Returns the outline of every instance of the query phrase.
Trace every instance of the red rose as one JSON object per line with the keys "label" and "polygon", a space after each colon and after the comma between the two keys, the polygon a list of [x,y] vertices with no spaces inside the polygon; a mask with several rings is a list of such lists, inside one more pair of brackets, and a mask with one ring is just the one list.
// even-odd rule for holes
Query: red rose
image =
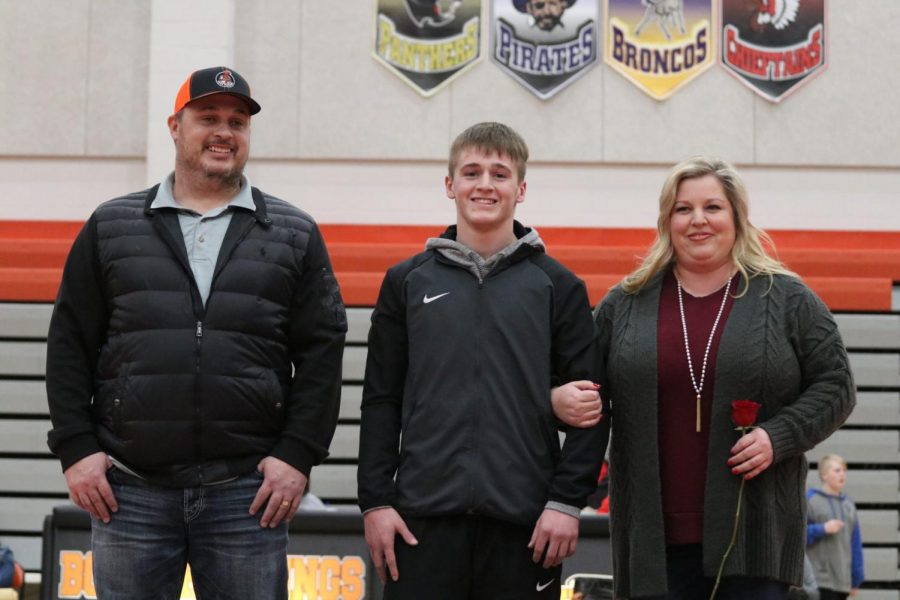
{"label": "red rose", "polygon": [[755,424],[758,411],[762,404],[749,400],[736,400],[731,402],[732,410],[732,419],[735,425],[739,428],[743,428],[750,427]]}
{"label": "red rose", "polygon": [[[758,412],[762,404],[750,400],[742,399],[731,402],[732,412],[732,419],[737,429],[743,435],[755,427]],[[725,565],[736,540],[740,516],[743,491],[746,481],[742,476],[740,484],[735,514],[734,525],[731,540],[721,560],[713,589],[710,596],[710,600],[715,600]]]}

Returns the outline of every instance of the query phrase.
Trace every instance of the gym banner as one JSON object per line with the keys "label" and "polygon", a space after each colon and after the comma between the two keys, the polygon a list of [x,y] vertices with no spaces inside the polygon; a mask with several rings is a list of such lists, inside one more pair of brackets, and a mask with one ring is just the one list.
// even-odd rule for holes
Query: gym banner
{"label": "gym banner", "polygon": [[[289,600],[303,600],[309,598],[343,600],[359,600],[366,597],[366,568],[367,558],[355,555],[346,556],[288,555],[289,585],[288,596]],[[60,550],[58,555],[59,565],[59,582],[46,581],[44,585],[56,585],[56,598],[93,600],[97,598],[92,571],[92,551]],[[191,572],[187,568],[179,600],[192,600],[196,598],[192,585]]]}
{"label": "gym banner", "polygon": [[589,70],[596,63],[598,55],[599,11],[598,0],[491,0],[492,58],[504,71],[541,99],[548,99]]}
{"label": "gym banner", "polygon": [[726,70],[758,94],[772,102],[779,102],[815,76],[824,71],[827,65],[826,11],[825,0],[722,0],[721,23],[721,63]]}
{"label": "gym banner", "polygon": [[605,0],[604,22],[606,30],[604,54],[604,61],[655,100],[664,100],[715,63],[715,42],[716,6],[719,0]]}
{"label": "gym banner", "polygon": [[481,0],[377,0],[376,15],[375,58],[425,97],[430,97],[477,62],[480,57],[481,35]]}

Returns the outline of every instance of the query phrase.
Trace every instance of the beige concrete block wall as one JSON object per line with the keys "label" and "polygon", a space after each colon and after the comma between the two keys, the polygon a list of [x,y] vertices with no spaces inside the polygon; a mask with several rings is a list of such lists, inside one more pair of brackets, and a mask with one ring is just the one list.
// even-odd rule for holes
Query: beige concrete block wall
{"label": "beige concrete block wall", "polygon": [[900,50],[900,42],[895,35],[900,29],[900,3],[895,0],[865,0],[858,2],[832,0],[829,4],[830,53],[828,69],[779,105],[773,105],[762,99],[756,100],[754,115],[756,140],[754,162],[762,164],[787,164],[875,166],[900,167],[900,120],[890,116],[897,104],[897,94],[900,89],[900,69],[890,65]]}
{"label": "beige concrete block wall", "polygon": [[255,119],[249,172],[255,183],[296,202],[325,222],[441,223],[453,218],[440,190],[448,144],[459,131],[478,120],[504,120],[522,132],[532,149],[528,200],[521,215],[542,225],[652,226],[657,193],[666,167],[694,153],[715,153],[738,164],[750,182],[754,220],[765,227],[819,229],[900,229],[900,122],[894,109],[900,74],[892,62],[899,45],[891,32],[900,30],[900,1],[864,0],[865,8],[845,0],[829,1],[830,65],[826,71],[779,105],[769,104],[715,65],[663,102],[657,103],[600,61],[588,73],[548,101],[539,100],[490,61],[486,23],[481,62],[429,99],[423,98],[373,58],[376,0],[198,0],[186,3],[180,0],[0,0],[0,72],[16,92],[0,95],[0,107],[8,119],[0,143],[0,175],[16,193],[0,197],[0,218],[84,218],[102,199],[97,190],[129,191],[159,180],[172,168],[172,145],[165,124],[177,87],[191,69],[218,63],[232,65],[248,77],[264,109]]}
{"label": "beige concrete block wall", "polygon": [[[778,106],[759,98],[718,67],[708,70],[663,102],[654,101],[602,63],[549,101],[540,101],[489,61],[489,40],[484,37],[482,62],[430,99],[420,96],[372,58],[375,2],[361,1],[339,7],[325,0],[245,0],[183,3],[170,0],[33,0],[29,2],[0,1],[0,71],[16,91],[0,96],[0,107],[9,116],[6,135],[0,137],[0,156],[142,156],[146,153],[148,117],[168,112],[169,106],[148,108],[148,99],[159,97],[148,85],[169,64],[175,76],[200,59],[230,58],[246,72],[265,107],[254,142],[256,157],[284,159],[442,159],[451,136],[478,119],[505,119],[532,141],[535,160],[567,162],[670,163],[696,151],[714,152],[742,164],[900,166],[900,123],[893,108],[900,75],[892,60],[899,45],[889,32],[900,30],[900,4],[894,0],[866,0],[864,12],[851,2],[830,2],[830,63],[827,70]],[[234,18],[222,17],[230,8]]]}
{"label": "beige concrete block wall", "polygon": [[299,158],[380,159],[431,159],[441,157],[446,150],[452,97],[445,90],[429,99],[422,98],[373,58],[375,22],[373,2],[357,1],[353,10],[339,10],[331,2],[303,2],[301,85],[302,95],[299,101],[301,133]]}
{"label": "beige concrete block wall", "polygon": [[33,2],[0,2],[0,72],[7,85],[5,93],[0,94],[0,111],[5,117],[4,135],[0,136],[0,154],[80,156],[86,153],[88,86],[90,67],[87,59],[90,30],[89,0],[60,3],[49,0],[37,0]]}

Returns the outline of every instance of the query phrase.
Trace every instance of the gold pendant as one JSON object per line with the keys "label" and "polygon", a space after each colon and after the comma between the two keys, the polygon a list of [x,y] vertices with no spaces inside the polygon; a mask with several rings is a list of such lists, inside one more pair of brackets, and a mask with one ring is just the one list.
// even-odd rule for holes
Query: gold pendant
{"label": "gold pendant", "polygon": [[701,394],[698,393],[696,397],[696,432],[700,433],[701,429]]}

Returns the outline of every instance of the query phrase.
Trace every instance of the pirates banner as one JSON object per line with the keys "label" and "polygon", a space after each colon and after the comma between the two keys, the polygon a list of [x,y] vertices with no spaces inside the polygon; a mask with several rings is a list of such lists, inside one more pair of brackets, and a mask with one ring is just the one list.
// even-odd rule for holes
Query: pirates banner
{"label": "pirates banner", "polygon": [[476,62],[480,56],[481,34],[481,0],[377,0],[374,57],[424,96],[429,97]]}
{"label": "pirates banner", "polygon": [[598,52],[598,0],[492,0],[492,58],[500,67],[541,99],[549,98],[581,76],[596,63]]}
{"label": "pirates banner", "polygon": [[825,0],[723,0],[721,18],[721,61],[726,70],[760,95],[773,102],[779,102],[822,71],[827,67],[825,12]]}
{"label": "pirates banner", "polygon": [[716,23],[716,0],[605,0],[605,21],[606,33],[604,55],[605,62],[656,100],[663,100],[715,63],[715,53],[713,28]]}

